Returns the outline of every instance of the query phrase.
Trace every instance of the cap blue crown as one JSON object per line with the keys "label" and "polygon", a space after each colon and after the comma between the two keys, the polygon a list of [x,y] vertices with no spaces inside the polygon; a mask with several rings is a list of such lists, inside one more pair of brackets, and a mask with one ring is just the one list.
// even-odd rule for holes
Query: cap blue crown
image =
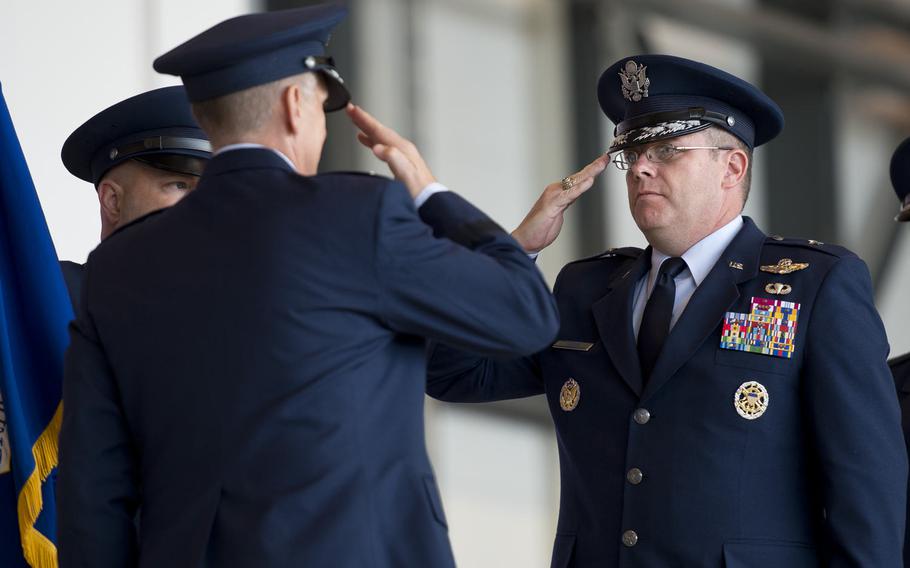
{"label": "cap blue crown", "polygon": [[784,122],[783,113],[776,103],[756,87],[741,79],[721,70],[699,62],[667,55],[638,55],[621,59],[604,71],[598,83],[598,97],[600,105],[607,117],[617,125],[614,132],[616,138],[608,151],[613,152],[628,147],[697,132],[715,125],[735,135],[750,148],[766,143],[781,132]]}
{"label": "cap blue crown", "polygon": [[245,15],[226,20],[201,33],[156,59],[153,65],[157,72],[181,76],[191,102],[198,102],[222,96],[306,72],[320,72],[325,76],[329,94],[325,107],[327,111],[337,110],[346,106],[350,96],[331,58],[326,57],[326,48],[333,30],[346,16],[346,8],[336,4],[324,4],[303,8]]}
{"label": "cap blue crown", "polygon": [[75,130],[67,139],[62,147],[61,158],[67,170],[77,177],[97,185],[107,171],[126,160],[148,158],[159,155],[172,155],[208,159],[211,155],[211,147],[205,134],[197,124],[192,114],[185,90],[182,86],[172,86],[149,91],[124,100],[98,113]]}

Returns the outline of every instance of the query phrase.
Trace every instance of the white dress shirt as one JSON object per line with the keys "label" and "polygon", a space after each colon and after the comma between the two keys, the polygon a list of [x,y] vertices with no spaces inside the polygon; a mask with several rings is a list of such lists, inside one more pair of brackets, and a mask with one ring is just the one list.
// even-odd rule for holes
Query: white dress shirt
{"label": "white dress shirt", "polygon": [[433,195],[440,192],[449,191],[447,187],[437,182],[434,182],[425,187],[415,199],[415,205],[418,209]]}
{"label": "white dress shirt", "polygon": [[[727,224],[704,238],[688,249],[682,256],[687,266],[675,279],[676,291],[671,322],[671,329],[676,323],[696,289],[704,280],[742,227],[743,221],[740,215]],[[670,257],[652,247],[651,270],[641,278],[636,286],[633,308],[633,330],[637,339],[645,306],[653,290],[661,264]]]}
{"label": "white dress shirt", "polygon": [[284,154],[276,149],[256,143],[236,143],[234,144],[230,144],[222,147],[213,153],[213,157],[230,151],[244,149],[265,149],[273,152],[283,159],[292,169],[296,171],[296,167],[290,159]]}
{"label": "white dress shirt", "polygon": [[[256,143],[236,143],[222,147],[213,153],[213,157],[229,151],[243,149],[265,149],[273,152],[283,159],[292,169],[296,171],[296,167],[290,159],[284,154],[276,149]],[[425,187],[415,199],[415,206],[419,209],[433,194],[445,191],[449,191],[447,187],[437,182],[434,182]]]}

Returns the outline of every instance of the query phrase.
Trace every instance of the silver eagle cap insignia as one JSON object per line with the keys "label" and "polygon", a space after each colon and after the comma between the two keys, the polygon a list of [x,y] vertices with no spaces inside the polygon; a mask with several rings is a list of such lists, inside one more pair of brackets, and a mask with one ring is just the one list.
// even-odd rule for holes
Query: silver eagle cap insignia
{"label": "silver eagle cap insignia", "polygon": [[638,65],[633,59],[626,62],[623,70],[619,72],[622,85],[622,91],[624,98],[633,102],[638,102],[649,96],[648,91],[650,84],[650,79],[647,78],[646,73],[647,66],[642,65]]}

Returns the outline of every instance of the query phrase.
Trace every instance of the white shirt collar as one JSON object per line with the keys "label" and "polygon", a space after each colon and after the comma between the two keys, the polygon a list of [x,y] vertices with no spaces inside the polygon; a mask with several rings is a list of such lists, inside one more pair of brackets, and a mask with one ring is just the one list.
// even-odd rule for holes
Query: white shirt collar
{"label": "white shirt collar", "polygon": [[[688,249],[682,256],[697,286],[705,279],[716,263],[743,226],[743,220],[741,214],[725,225],[704,238]],[[649,276],[649,281],[653,281],[657,274],[661,265],[669,256],[652,247],[651,264],[651,272]]]}
{"label": "white shirt collar", "polygon": [[253,143],[236,143],[234,144],[230,144],[222,147],[213,153],[213,157],[226,152],[235,150],[246,149],[264,149],[272,151],[280,157],[295,171],[297,171],[296,167],[290,159],[283,153],[273,148],[259,144]]}

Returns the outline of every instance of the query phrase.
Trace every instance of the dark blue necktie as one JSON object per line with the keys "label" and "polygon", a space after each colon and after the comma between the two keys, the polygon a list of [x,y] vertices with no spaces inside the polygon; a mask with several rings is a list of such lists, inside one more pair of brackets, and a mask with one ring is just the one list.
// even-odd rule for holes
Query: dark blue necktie
{"label": "dark blue necktie", "polygon": [[674,279],[686,269],[687,265],[682,258],[674,257],[664,261],[659,270],[655,285],[645,307],[638,335],[638,351],[642,372],[642,377],[645,383],[649,380],[655,364],[665,341],[669,333],[675,299],[676,287]]}

